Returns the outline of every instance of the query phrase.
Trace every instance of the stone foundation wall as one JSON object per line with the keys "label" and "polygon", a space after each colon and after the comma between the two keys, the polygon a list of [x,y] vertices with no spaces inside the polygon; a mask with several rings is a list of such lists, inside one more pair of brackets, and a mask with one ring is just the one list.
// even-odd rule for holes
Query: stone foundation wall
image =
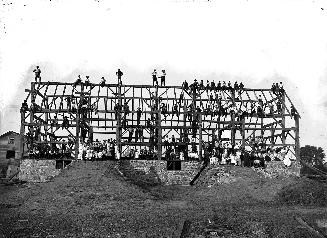
{"label": "stone foundation wall", "polygon": [[288,177],[293,176],[298,177],[300,176],[300,172],[301,166],[300,162],[296,161],[292,161],[292,163],[290,167],[286,167],[283,162],[284,161],[272,161],[266,163],[266,167],[267,168],[258,170],[261,173],[266,177],[272,178],[281,177]]}
{"label": "stone foundation wall", "polygon": [[45,182],[49,180],[60,173],[60,169],[56,169],[56,161],[54,160],[40,160],[28,159],[24,159],[23,161],[22,159],[20,166],[19,179],[23,181],[34,182]]}
{"label": "stone foundation wall", "polygon": [[169,185],[179,184],[180,185],[189,185],[190,182],[195,176],[201,168],[201,163],[197,161],[181,161],[181,170],[167,171],[167,161],[163,161],[159,160],[158,161],[152,160],[131,160],[129,161],[122,161],[120,166],[124,171],[126,176],[127,176],[135,171],[128,171],[130,170],[141,171],[150,176],[155,177],[154,180],[158,179],[162,184]]}

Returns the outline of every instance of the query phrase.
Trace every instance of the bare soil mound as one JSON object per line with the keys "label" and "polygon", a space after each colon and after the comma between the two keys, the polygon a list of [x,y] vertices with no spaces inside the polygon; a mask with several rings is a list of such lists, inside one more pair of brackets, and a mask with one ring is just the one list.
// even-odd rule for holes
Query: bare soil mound
{"label": "bare soil mound", "polygon": [[[0,186],[0,237],[50,237],[54,238],[73,237],[180,237],[184,222],[190,219],[188,237],[306,237],[314,237],[301,228],[294,219],[290,219],[295,215],[302,214],[304,219],[312,221],[319,218],[321,225],[327,217],[327,208],[316,208],[296,209],[292,206],[273,201],[279,191],[284,191],[283,187],[291,188],[298,187],[302,189],[300,179],[276,179],[266,178],[250,168],[240,168],[236,167],[226,171],[217,169],[202,177],[200,186],[162,186],[156,179],[156,173],[143,174],[137,172],[132,176],[136,179],[126,178],[116,169],[118,164],[114,161],[84,162],[79,161],[72,164],[58,176],[45,183],[29,183],[22,185]],[[309,181],[305,188],[309,191],[310,185]],[[313,193],[317,197],[321,195]]]}

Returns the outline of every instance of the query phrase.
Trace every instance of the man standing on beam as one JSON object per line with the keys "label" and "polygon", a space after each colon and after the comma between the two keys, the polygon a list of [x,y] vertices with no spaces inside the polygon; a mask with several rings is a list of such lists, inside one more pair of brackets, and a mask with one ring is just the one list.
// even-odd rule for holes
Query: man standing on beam
{"label": "man standing on beam", "polygon": [[166,73],[165,70],[162,70],[162,73],[160,77],[161,79],[161,86],[165,86]]}
{"label": "man standing on beam", "polygon": [[41,76],[41,71],[39,67],[40,66],[36,66],[36,70],[35,68],[33,71],[35,74],[35,81],[36,83],[38,79],[40,83],[41,82],[41,78],[40,74]]}
{"label": "man standing on beam", "polygon": [[123,74],[123,73],[119,68],[117,72],[116,73],[116,74],[118,78],[118,84],[122,84],[121,78]]}
{"label": "man standing on beam", "polygon": [[153,86],[158,85],[157,74],[157,72],[155,68],[153,72],[152,72]]}

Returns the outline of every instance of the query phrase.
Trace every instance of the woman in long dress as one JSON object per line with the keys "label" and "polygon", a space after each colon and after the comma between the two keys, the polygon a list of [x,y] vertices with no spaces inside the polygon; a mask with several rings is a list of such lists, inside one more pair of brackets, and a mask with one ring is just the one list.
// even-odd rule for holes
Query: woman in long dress
{"label": "woman in long dress", "polygon": [[87,146],[86,153],[86,158],[87,160],[91,160],[93,155],[93,153],[91,152],[93,152],[90,147],[91,146]]}
{"label": "woman in long dress", "polygon": [[83,154],[84,148],[84,144],[81,142],[78,149],[78,158],[79,160],[83,160]]}
{"label": "woman in long dress", "polygon": [[230,156],[230,161],[231,165],[236,165],[236,157],[234,153],[231,153]]}
{"label": "woman in long dress", "polygon": [[224,165],[227,163],[227,159],[228,155],[227,149],[225,147],[223,154],[222,155],[221,164]]}

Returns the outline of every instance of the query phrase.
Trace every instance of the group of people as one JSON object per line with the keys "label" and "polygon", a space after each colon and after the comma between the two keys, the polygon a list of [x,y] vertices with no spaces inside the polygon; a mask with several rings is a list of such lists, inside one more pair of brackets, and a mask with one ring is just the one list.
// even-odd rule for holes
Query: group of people
{"label": "group of people", "polygon": [[166,84],[166,72],[163,68],[163,70],[161,70],[161,74],[158,77],[158,73],[156,69],[154,69],[152,73],[153,86],[158,86],[159,82],[158,84],[158,78],[160,78],[161,82],[160,80],[160,84],[161,86],[165,86]]}
{"label": "group of people", "polygon": [[[213,143],[203,143],[202,157],[205,163],[213,165],[229,165],[251,167],[266,167],[266,162],[275,161],[283,161],[286,166],[290,166],[295,159],[294,155],[291,153],[290,148],[286,146],[278,147],[267,147],[265,148],[261,147],[248,149],[241,148],[241,146],[237,145],[233,147],[230,142],[218,143],[217,141]],[[174,142],[170,142],[165,152],[165,159],[168,160],[195,160],[199,158],[197,151],[193,149],[189,150],[179,145],[174,147]]]}
{"label": "group of people", "polygon": [[[28,152],[30,158],[40,159],[41,158],[58,159],[63,158],[61,159],[66,158],[70,159],[72,154],[73,148],[75,143],[72,137],[68,137],[68,138],[67,142],[64,138],[62,141],[55,140],[51,143],[47,143],[37,144],[31,147]],[[27,140],[31,140],[30,132],[28,133],[27,134]],[[37,139],[35,138],[31,138],[35,140]]]}
{"label": "group of people", "polygon": [[[117,158],[117,149],[116,140],[111,139],[100,141],[97,138],[95,141],[85,140],[80,141],[78,156],[77,158],[80,160],[104,160],[113,159]],[[57,140],[50,143],[37,144],[30,148],[28,152],[30,158],[41,159],[39,158],[60,159],[71,159],[75,151],[74,150],[75,141],[69,136],[67,142],[65,139],[61,140]]]}
{"label": "group of people", "polygon": [[223,91],[227,90],[231,92],[236,92],[234,91],[240,92],[244,89],[244,85],[242,82],[238,83],[239,82],[235,81],[233,86],[231,82],[226,83],[226,81],[220,81],[216,84],[214,80],[213,79],[210,83],[208,79],[205,86],[203,79],[199,83],[196,78],[192,84],[190,84],[185,80],[182,85],[183,90],[187,91],[191,94],[195,94],[205,90],[208,94],[209,91]]}
{"label": "group of people", "polygon": [[[148,148],[145,146],[142,148],[136,148],[126,147],[123,151],[119,152],[117,145],[116,140],[108,139],[101,142],[97,138],[94,142],[88,141],[85,142],[81,141],[79,148],[78,159],[87,161],[88,160],[92,161],[96,160],[121,159],[142,159],[146,160],[150,159],[158,159],[158,152],[156,148]],[[126,140],[123,142],[127,142]]]}
{"label": "group of people", "polygon": [[283,161],[286,166],[291,166],[291,161],[296,158],[290,153],[290,148],[286,146],[274,148],[272,147],[262,148],[243,149],[238,145],[233,148],[229,142],[223,144],[219,144],[216,148],[216,146],[207,145],[204,150],[204,161],[211,164],[232,165],[238,166],[253,167],[265,167],[266,162],[275,161]]}
{"label": "group of people", "polygon": [[[77,79],[76,80],[73,84],[73,87],[76,87],[78,85],[82,85],[82,84],[86,86],[91,86],[90,77],[88,76],[84,76],[86,77],[84,83],[81,77],[81,75],[78,75]],[[118,84],[122,84],[122,79],[123,73],[119,68],[116,73],[116,75],[118,79]],[[100,86],[102,87],[106,86],[106,79],[103,77],[101,77]]]}
{"label": "group of people", "polygon": [[[187,119],[191,122],[194,118],[194,114],[203,114],[206,120],[208,115],[212,121],[222,117],[234,117],[235,120],[242,121],[242,119],[255,116],[262,117],[270,116],[276,114],[281,114],[289,112],[282,100],[279,98],[276,100],[268,100],[260,94],[254,100],[243,100],[236,96],[233,100],[230,96],[228,101],[222,93],[221,90],[232,90],[241,92],[244,88],[242,81],[239,85],[236,81],[233,88],[230,82],[221,84],[220,81],[216,87],[215,82],[208,83],[205,88],[202,81],[199,85],[195,79],[194,83],[189,86],[186,80],[183,84],[183,90],[180,94],[179,99],[175,101],[170,109],[168,103],[164,103],[159,97],[161,113],[165,117],[162,119],[166,120],[168,115],[171,115],[172,120],[176,116],[178,120],[181,112],[187,110]],[[185,96],[184,91],[190,89],[190,92],[203,89],[211,90],[211,93],[207,92],[207,99],[201,99],[199,105],[195,106],[193,103],[183,104]],[[275,93],[282,93],[284,89],[281,82],[279,86],[274,84]],[[299,114],[295,108],[294,105],[291,105],[290,110],[290,115],[294,117]]]}
{"label": "group of people", "polygon": [[283,95],[285,91],[283,85],[283,84],[281,81],[278,85],[278,83],[273,83],[271,87],[272,92],[276,95],[281,96]]}
{"label": "group of people", "polygon": [[[91,84],[90,80],[90,76],[86,76],[85,81],[82,80],[81,75],[78,75],[78,77],[74,83],[73,84],[74,88],[75,87],[78,85],[83,84],[86,86],[90,86]],[[35,75],[35,82],[41,82],[41,70],[39,66],[36,66],[36,67],[33,71]],[[122,84],[122,79],[123,73],[119,68],[117,72],[116,71],[116,75],[118,78],[118,83],[121,84]],[[101,77],[100,86],[103,87],[106,85],[106,79],[103,77]]]}
{"label": "group of people", "polygon": [[119,153],[118,153],[116,140],[109,139],[107,140],[103,140],[102,142],[97,139],[94,141],[89,141],[91,140],[85,141],[81,140],[79,147],[78,159],[81,160],[89,161],[102,160],[115,159],[117,156],[119,160],[120,158]]}
{"label": "group of people", "polygon": [[154,160],[158,159],[158,151],[155,149],[149,149],[145,147],[146,148],[139,148],[141,149],[133,148],[127,148],[127,149],[123,151],[122,156],[124,159],[147,160]]}

